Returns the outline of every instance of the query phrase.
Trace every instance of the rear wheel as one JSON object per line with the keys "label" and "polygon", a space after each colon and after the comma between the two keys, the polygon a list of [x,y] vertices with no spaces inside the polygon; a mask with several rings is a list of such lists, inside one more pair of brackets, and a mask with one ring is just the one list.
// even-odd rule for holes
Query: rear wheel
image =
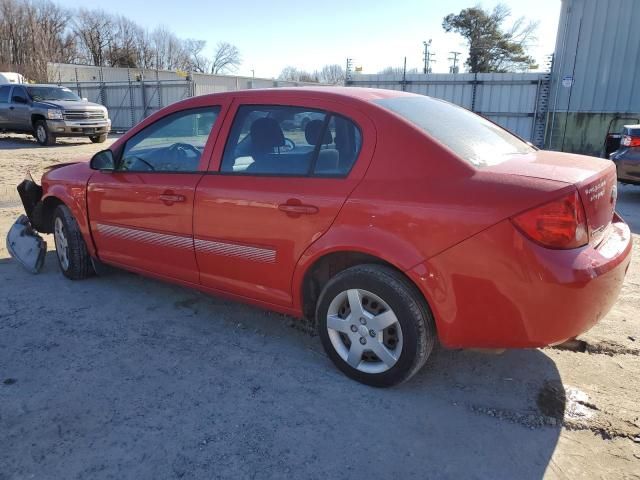
{"label": "rear wheel", "polygon": [[104,143],[107,139],[108,134],[104,133],[106,134],[94,135],[89,137],[92,143]]}
{"label": "rear wheel", "polygon": [[366,384],[379,387],[388,387],[408,380],[424,365],[435,344],[436,333],[433,318],[424,300],[414,286],[399,273],[388,267],[377,265],[359,265],[345,270],[334,277],[328,282],[319,299],[316,312],[319,334],[326,352],[337,367],[349,377]]}
{"label": "rear wheel", "polygon": [[83,238],[78,225],[68,208],[64,205],[60,205],[54,210],[53,227],[53,231],[57,257],[60,268],[63,274],[68,278],[74,280],[85,279],[93,273],[92,263]]}
{"label": "rear wheel", "polygon": [[38,143],[43,146],[50,146],[56,144],[56,139],[55,135],[51,134],[44,120],[40,120],[35,123],[34,131],[34,135]]}

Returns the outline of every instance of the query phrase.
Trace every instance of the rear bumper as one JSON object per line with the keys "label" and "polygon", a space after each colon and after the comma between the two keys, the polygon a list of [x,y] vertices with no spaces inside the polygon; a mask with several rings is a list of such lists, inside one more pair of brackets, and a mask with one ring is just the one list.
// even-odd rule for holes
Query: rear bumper
{"label": "rear bumper", "polygon": [[506,220],[412,269],[409,274],[423,291],[434,313],[441,343],[450,347],[505,348],[540,347],[559,343],[586,331],[606,315],[616,301],[631,259],[632,242],[630,228],[617,216],[608,235],[597,248],[591,246],[570,250],[552,250],[541,247],[523,236]]}
{"label": "rear bumper", "polygon": [[92,120],[82,121],[54,120],[47,120],[47,126],[50,132],[57,136],[69,137],[78,136],[91,136],[95,135],[108,134],[111,129],[111,122],[108,118],[107,120],[93,121]]}

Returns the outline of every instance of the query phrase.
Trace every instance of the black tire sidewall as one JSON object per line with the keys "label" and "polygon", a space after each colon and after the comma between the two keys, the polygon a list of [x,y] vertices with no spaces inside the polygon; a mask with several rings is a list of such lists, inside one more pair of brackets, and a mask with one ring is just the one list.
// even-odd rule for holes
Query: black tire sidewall
{"label": "black tire sidewall", "polygon": [[[416,303],[415,294],[408,286],[393,276],[384,274],[384,270],[380,269],[381,274],[373,276],[364,269],[356,268],[348,269],[340,273],[330,280],[320,296],[317,306],[316,317],[319,336],[326,352],[335,365],[349,377],[366,384],[378,387],[387,387],[400,383],[410,377],[414,373],[416,362],[421,360],[417,358],[420,347],[420,335],[425,335],[425,328],[420,328],[418,322],[424,323],[425,319],[418,316],[415,312],[422,311]],[[329,305],[338,294],[351,288],[357,288],[369,291],[375,294],[385,301],[395,313],[402,330],[403,342],[403,348],[400,357],[395,365],[385,372],[374,374],[362,372],[352,367],[341,358],[333,346],[326,327],[326,321]]]}
{"label": "black tire sidewall", "polygon": [[68,278],[74,280],[78,280],[86,278],[92,274],[93,268],[87,248],[77,223],[68,207],[64,205],[60,205],[55,208],[52,224],[55,230],[55,222],[58,217],[62,222],[67,243],[67,252],[69,263],[69,267],[65,270],[62,265],[56,251],[56,255],[61,272]]}
{"label": "black tire sidewall", "polygon": [[105,142],[107,138],[107,134],[101,134],[97,135],[93,135],[89,137],[92,143],[103,143]]}

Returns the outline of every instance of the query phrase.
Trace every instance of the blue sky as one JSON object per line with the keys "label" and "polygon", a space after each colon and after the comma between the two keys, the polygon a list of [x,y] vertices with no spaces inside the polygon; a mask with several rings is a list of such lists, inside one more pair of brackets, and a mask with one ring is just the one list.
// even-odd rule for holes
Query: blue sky
{"label": "blue sky", "polygon": [[[441,25],[443,16],[480,3],[484,7],[493,8],[497,1],[455,0],[441,1],[419,0],[327,0],[311,2],[304,0],[241,0],[237,1],[155,0],[144,2],[133,0],[62,0],[59,4],[69,7],[101,8],[111,13],[121,13],[150,29],[158,25],[166,25],[179,36],[206,40],[210,48],[222,40],[235,44],[240,49],[243,61],[238,73],[250,75],[253,68],[257,77],[275,78],[287,64],[309,70],[331,63],[344,64],[347,57],[353,58],[356,65],[363,66],[363,73],[374,73],[387,66],[401,66],[405,55],[409,67],[421,67],[422,41],[431,39],[437,62],[433,66],[434,72],[447,72],[449,51],[466,52],[462,37],[443,32]],[[541,62],[544,56],[553,52],[561,0],[504,0],[512,11],[512,19],[521,16],[540,21],[537,42],[530,52]]]}

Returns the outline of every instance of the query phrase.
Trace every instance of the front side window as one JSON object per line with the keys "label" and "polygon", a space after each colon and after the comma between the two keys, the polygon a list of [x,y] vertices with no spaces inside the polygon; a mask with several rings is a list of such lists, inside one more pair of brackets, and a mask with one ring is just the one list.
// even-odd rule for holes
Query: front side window
{"label": "front side window", "polygon": [[222,172],[248,175],[319,176],[343,176],[348,174],[358,154],[361,143],[361,133],[353,122],[341,116],[323,111],[304,107],[259,105],[257,106],[241,106],[238,110],[227,141],[221,167]]}
{"label": "front side window", "polygon": [[423,130],[433,138],[449,148],[461,158],[477,168],[499,164],[514,154],[526,154],[536,151],[533,147],[512,134],[489,121],[465,109],[444,101],[424,96],[393,97],[374,101],[379,105],[394,112]]}
{"label": "front side window", "polygon": [[11,87],[12,86],[0,86],[0,103],[7,103],[9,102],[9,98]]}
{"label": "front side window", "polygon": [[220,111],[220,107],[205,107],[173,113],[155,122],[129,139],[125,145],[118,168],[122,171],[149,172],[159,171],[164,172],[194,172],[198,170],[202,153],[205,147],[207,140]]}

